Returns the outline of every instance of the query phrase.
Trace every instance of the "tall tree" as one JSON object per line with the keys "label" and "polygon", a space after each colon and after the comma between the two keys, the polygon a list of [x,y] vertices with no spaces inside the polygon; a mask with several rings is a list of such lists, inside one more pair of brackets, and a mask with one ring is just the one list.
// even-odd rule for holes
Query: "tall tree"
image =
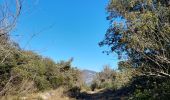
{"label": "tall tree", "polygon": [[[105,35],[105,39],[99,43],[100,46],[104,46],[106,45],[110,47],[110,51],[106,51],[109,53],[114,52],[118,53],[119,57],[121,58],[122,54],[128,56],[128,62],[129,60],[132,67],[142,69],[142,72],[146,75],[150,75],[165,77],[169,77],[170,79],[170,0],[110,0],[107,10],[109,14],[108,18],[111,22],[110,26]],[[115,18],[118,18],[116,17],[122,18],[120,19],[125,20],[123,23],[115,23]]]}

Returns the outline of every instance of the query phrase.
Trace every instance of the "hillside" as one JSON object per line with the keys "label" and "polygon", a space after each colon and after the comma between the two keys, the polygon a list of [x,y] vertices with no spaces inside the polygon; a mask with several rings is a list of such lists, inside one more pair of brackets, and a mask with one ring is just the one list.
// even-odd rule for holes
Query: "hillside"
{"label": "hillside", "polygon": [[93,80],[96,75],[97,72],[89,70],[84,70],[80,71],[82,72],[83,81],[88,85],[90,85],[91,84]]}

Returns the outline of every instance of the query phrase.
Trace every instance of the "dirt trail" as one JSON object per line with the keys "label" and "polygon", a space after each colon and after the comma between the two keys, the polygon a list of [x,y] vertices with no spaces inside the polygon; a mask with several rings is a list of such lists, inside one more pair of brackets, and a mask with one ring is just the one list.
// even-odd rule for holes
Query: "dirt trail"
{"label": "dirt trail", "polygon": [[123,88],[115,91],[110,89],[108,89],[97,91],[92,92],[94,91],[81,92],[76,98],[75,96],[76,100],[127,100],[128,95],[132,92],[130,88],[129,87],[127,88]]}

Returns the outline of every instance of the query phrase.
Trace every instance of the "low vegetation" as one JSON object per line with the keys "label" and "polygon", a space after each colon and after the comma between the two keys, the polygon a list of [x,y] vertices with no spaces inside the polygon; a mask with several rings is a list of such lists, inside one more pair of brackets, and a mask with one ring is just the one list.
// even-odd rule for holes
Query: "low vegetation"
{"label": "low vegetation", "polygon": [[[0,26],[0,97],[9,96],[10,94],[12,98],[13,95],[17,96],[21,96],[32,93],[42,92],[53,89],[57,89],[61,87],[63,87],[68,90],[76,86],[80,86],[80,71],[76,68],[71,65],[71,63],[73,59],[71,59],[67,61],[54,62],[52,59],[44,57],[32,51],[30,51],[22,50],[19,45],[15,42],[11,40],[10,35],[11,31],[14,29],[19,15],[21,11],[22,5],[20,0],[14,0],[16,5],[15,9],[12,7],[10,11],[10,7],[5,3],[9,3],[8,2],[2,1],[2,5],[0,6],[5,7],[1,9],[4,16],[2,16]],[[11,11],[15,10],[14,12]]]}
{"label": "low vegetation", "polygon": [[[31,51],[25,51],[20,49],[20,48],[13,45],[14,43],[7,39],[4,43],[0,42],[1,48],[1,54],[2,54],[0,58],[1,62],[3,60],[0,65],[0,81],[1,79],[0,87],[1,95],[12,94],[20,94],[30,92],[34,92],[47,90],[52,89],[56,89],[61,86],[65,86],[69,88],[74,87],[74,86],[79,84],[79,80],[80,72],[79,70],[71,66],[72,59],[68,61],[61,61],[57,63],[48,58],[45,58]],[[7,51],[10,50],[10,55],[6,57],[5,57],[8,53],[3,51]],[[7,48],[4,47],[7,46]]]}
{"label": "low vegetation", "polygon": [[132,79],[134,71],[131,70],[133,69],[120,70],[116,70],[110,69],[112,68],[108,65],[106,65],[102,71],[98,73],[97,74],[93,81],[92,85],[91,83],[91,88],[92,90],[97,89],[112,89],[116,90],[119,89],[124,86],[128,85]]}

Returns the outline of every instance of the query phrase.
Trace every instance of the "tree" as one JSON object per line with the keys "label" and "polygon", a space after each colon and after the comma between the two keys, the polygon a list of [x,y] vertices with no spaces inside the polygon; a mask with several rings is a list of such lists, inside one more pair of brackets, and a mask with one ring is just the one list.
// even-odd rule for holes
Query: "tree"
{"label": "tree", "polygon": [[102,71],[96,74],[95,79],[94,77],[93,81],[91,85],[91,89],[94,90],[96,88],[111,88],[116,77],[116,73],[117,74],[115,70],[111,69],[111,66],[110,65],[106,65],[104,66]]}
{"label": "tree", "polygon": [[[16,23],[21,11],[21,1],[19,0],[1,0],[0,9],[0,73],[0,81],[1,79],[0,88],[0,95],[1,95],[6,91],[6,87],[9,86],[10,82],[15,78],[17,77],[15,75],[14,77],[11,73],[12,68],[16,65],[15,59],[13,58],[16,52],[18,52],[16,47],[17,45],[13,42],[10,41],[9,36],[10,33],[13,28],[15,27]],[[10,4],[16,5],[14,6],[10,6]]]}
{"label": "tree", "polygon": [[[128,56],[128,61],[130,65],[134,68],[140,69],[143,74],[146,75],[160,77],[166,77],[170,78],[170,0],[110,0],[107,10],[109,14],[108,18],[111,22],[110,26],[107,31],[105,35],[105,39],[99,43],[100,46],[104,46],[106,45],[110,47],[110,50],[107,51],[107,53],[115,52],[118,54],[120,58],[124,55]],[[115,23],[115,18],[120,18],[125,21],[121,23]]]}
{"label": "tree", "polygon": [[[15,46],[15,44],[10,42],[9,35],[11,31],[12,31],[15,26],[17,22],[17,20],[20,14],[21,10],[22,7],[21,2],[20,0],[11,0],[5,1],[7,0],[2,0],[0,6],[0,48],[1,46],[0,51],[0,55],[1,55],[3,59],[0,59],[0,64],[4,64],[3,63],[8,56],[12,53],[11,50],[11,48]],[[10,6],[10,4],[15,4],[15,6]]]}
{"label": "tree", "polygon": [[[1,8],[0,15],[0,19],[1,23],[0,28],[0,37],[7,34],[15,27],[16,23],[21,11],[21,6],[22,8],[21,3],[21,1],[19,0],[11,0],[5,1],[7,0],[3,0],[1,1],[0,10]],[[15,8],[11,7],[10,6],[11,2],[13,5],[13,3],[15,4]]]}

